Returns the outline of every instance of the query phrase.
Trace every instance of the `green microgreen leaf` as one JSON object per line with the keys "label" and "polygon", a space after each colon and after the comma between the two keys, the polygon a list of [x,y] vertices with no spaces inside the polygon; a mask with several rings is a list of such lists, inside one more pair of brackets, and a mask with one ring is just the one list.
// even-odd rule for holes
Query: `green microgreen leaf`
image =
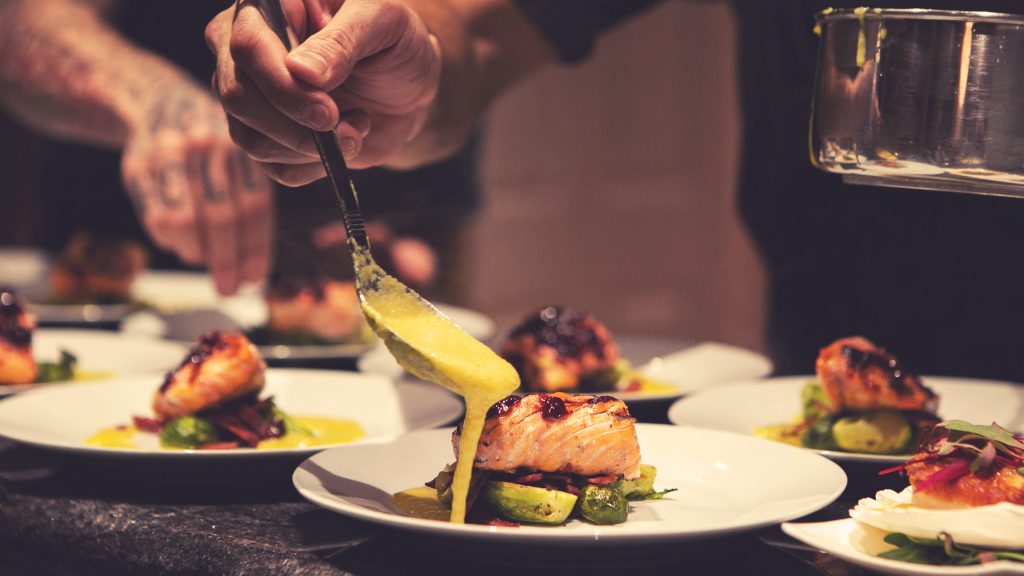
{"label": "green microgreen leaf", "polygon": [[1004,560],[1024,563],[1024,553],[1009,551],[989,551],[956,544],[948,534],[942,533],[938,539],[922,539],[911,537],[902,533],[890,533],[884,537],[884,541],[897,548],[878,555],[882,558],[920,564],[941,565],[973,565],[998,560]]}
{"label": "green microgreen leaf", "polygon": [[1024,553],[1013,552],[1009,551],[995,551],[991,553],[996,559],[1005,560],[1024,563]]}
{"label": "green microgreen leaf", "polygon": [[1024,444],[1016,439],[1013,434],[997,425],[987,426],[972,424],[962,420],[952,420],[944,422],[939,425],[948,429],[951,433],[956,432],[967,434],[976,435],[981,437],[1013,448],[1024,449]]}
{"label": "green microgreen leaf", "polygon": [[669,488],[659,491],[652,491],[641,498],[643,500],[656,500],[663,499],[664,495],[679,490],[676,488]]}

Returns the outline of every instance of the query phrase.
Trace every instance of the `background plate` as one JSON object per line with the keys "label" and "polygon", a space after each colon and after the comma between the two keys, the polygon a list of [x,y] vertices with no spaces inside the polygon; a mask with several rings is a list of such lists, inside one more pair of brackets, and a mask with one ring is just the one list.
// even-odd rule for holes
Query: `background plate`
{"label": "background plate", "polygon": [[[107,379],[142,372],[166,371],[179,364],[187,352],[187,347],[180,344],[148,338],[95,330],[55,329],[39,328],[33,335],[33,356],[37,361],[56,362],[59,358],[61,350],[65,350],[76,356],[78,363],[76,370],[87,378],[100,378]],[[36,384],[24,385],[0,385],[0,396],[40,386]]]}
{"label": "background plate", "polygon": [[[222,309],[211,308],[176,312],[143,311],[131,315],[122,322],[121,329],[124,333],[141,335],[190,344],[200,335],[211,330],[244,330],[263,325],[266,320],[265,305],[261,297],[236,297],[225,301]],[[324,345],[291,346],[281,345],[273,346],[263,345],[259,346],[261,353],[270,360],[312,360],[355,359],[377,347],[378,341],[367,343]],[[455,306],[439,304],[438,308],[477,339],[486,339],[493,335],[495,328],[493,320],[481,313]]]}
{"label": "background plate", "polygon": [[[751,435],[754,429],[761,426],[789,422],[801,412],[800,391],[806,382],[817,377],[806,375],[735,383],[703,391],[678,401],[669,408],[669,420],[675,424],[700,426]],[[962,419],[973,423],[988,424],[994,421],[1013,431],[1024,431],[1024,387],[1005,382],[943,377],[923,377],[924,382],[940,396],[939,414],[942,419]],[[836,461],[888,463],[900,463],[907,457],[840,452],[818,451]]]}
{"label": "background plate", "polygon": [[966,566],[932,566],[879,558],[877,554],[893,548],[882,540],[886,532],[861,525],[851,518],[829,522],[811,523],[784,523],[781,528],[786,534],[811,546],[852,563],[881,573],[914,576],[995,575],[1024,575],[1024,564],[1000,561],[982,565]]}
{"label": "background plate", "polygon": [[[162,381],[162,375],[154,373],[107,381],[57,384],[41,387],[0,402],[0,435],[29,444],[83,455],[152,460],[230,460],[271,457],[279,454],[307,455],[323,450],[325,446],[260,451],[246,448],[228,450],[194,451],[161,450],[154,435],[139,434],[139,444],[148,441],[145,449],[126,449],[89,446],[83,442],[101,428],[130,423],[133,415],[150,416],[153,394]],[[460,400],[440,387],[391,382],[388,378],[346,372],[293,369],[268,369],[263,397],[272,395],[283,411],[300,416],[318,416],[359,421],[370,439],[391,436],[415,429],[436,426],[453,421],[463,412]]]}
{"label": "background plate", "polygon": [[[729,345],[711,342],[701,343],[694,345],[675,340],[626,335],[616,338],[623,357],[627,359],[644,375],[656,381],[671,386],[668,390],[653,392],[613,392],[614,396],[632,404],[670,400],[691,392],[732,381],[764,377],[772,371],[772,363],[765,357],[755,352]],[[357,362],[360,372],[384,374],[395,378],[416,379],[404,372],[387,350],[382,347],[366,354]]]}

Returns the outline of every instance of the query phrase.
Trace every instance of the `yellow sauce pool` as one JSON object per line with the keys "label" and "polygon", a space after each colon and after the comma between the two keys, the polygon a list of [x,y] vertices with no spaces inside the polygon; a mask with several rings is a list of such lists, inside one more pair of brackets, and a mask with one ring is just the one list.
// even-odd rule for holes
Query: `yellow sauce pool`
{"label": "yellow sauce pool", "polygon": [[[291,418],[305,430],[290,431],[279,438],[264,440],[258,444],[256,450],[271,450],[295,448],[301,448],[350,442],[365,437],[365,432],[359,423],[354,421],[328,418],[295,416]],[[132,426],[125,427],[111,427],[102,429],[84,441],[87,445],[110,448],[140,449],[135,440],[138,430]],[[177,448],[165,447],[166,450],[181,450]]]}
{"label": "yellow sauce pool", "polygon": [[794,424],[774,424],[755,428],[753,434],[758,437],[789,444],[795,446],[802,447],[803,445],[801,440],[802,434]]}
{"label": "yellow sauce pool", "polygon": [[110,379],[115,377],[116,373],[108,371],[91,371],[75,370],[74,372],[73,381],[88,381]]}
{"label": "yellow sauce pool", "polygon": [[365,432],[359,423],[354,421],[317,417],[292,417],[297,424],[305,429],[301,431],[290,431],[280,438],[264,440],[258,444],[257,450],[269,450],[293,448],[301,448],[351,442],[365,437]]}
{"label": "yellow sauce pool", "polygon": [[104,428],[86,440],[86,445],[111,448],[124,448],[133,449],[138,448],[134,441],[136,430],[132,425],[125,427],[116,427]]}
{"label": "yellow sauce pool", "polygon": [[647,394],[665,394],[678,392],[679,389],[673,385],[642,377],[641,376],[640,383],[639,392]]}
{"label": "yellow sauce pool", "polygon": [[413,517],[423,519],[446,521],[450,519],[451,512],[450,508],[439,500],[435,489],[425,486],[413,488],[394,494],[391,499],[392,505],[403,514]]}
{"label": "yellow sauce pool", "polygon": [[466,409],[459,442],[459,450],[453,482],[453,499],[449,521],[464,524],[466,500],[474,458],[487,411],[493,404],[512,393],[520,386],[519,376],[513,367],[488,347],[471,336],[422,300],[418,295],[386,273],[374,262],[367,251],[351,242],[362,298],[362,308],[370,324],[401,366],[418,377],[441,385],[464,398]]}

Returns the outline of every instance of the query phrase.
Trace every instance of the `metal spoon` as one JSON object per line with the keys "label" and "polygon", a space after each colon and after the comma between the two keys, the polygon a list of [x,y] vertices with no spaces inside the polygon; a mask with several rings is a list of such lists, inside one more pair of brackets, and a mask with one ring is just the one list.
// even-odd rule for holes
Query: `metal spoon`
{"label": "metal spoon", "polygon": [[[472,396],[488,406],[518,388],[518,378],[509,364],[458,326],[429,302],[378,266],[372,258],[355,188],[333,132],[314,132],[317,147],[341,209],[355,268],[356,287],[363,311],[369,323],[402,367],[422,379],[437,383],[467,398],[468,405]],[[288,50],[293,46],[286,18],[278,0],[253,0],[266,21]]]}

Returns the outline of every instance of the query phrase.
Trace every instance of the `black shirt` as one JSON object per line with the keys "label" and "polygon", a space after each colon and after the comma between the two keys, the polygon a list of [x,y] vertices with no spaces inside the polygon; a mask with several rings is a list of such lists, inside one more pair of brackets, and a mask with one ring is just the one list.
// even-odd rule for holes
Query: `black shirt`
{"label": "black shirt", "polygon": [[[740,38],[740,81],[744,134],[739,206],[766,264],[770,291],[766,343],[779,373],[811,373],[818,349],[840,336],[861,334],[888,348],[909,366],[922,373],[1024,380],[1024,360],[1017,338],[1024,323],[1024,267],[1017,257],[1024,246],[1024,200],[843,185],[837,176],[817,171],[809,164],[807,134],[816,57],[816,37],[812,34],[813,14],[827,7],[857,7],[863,2],[796,0],[733,0]],[[516,0],[523,11],[568,62],[585,57],[596,37],[615,23],[657,2],[636,0]],[[928,1],[926,8],[1022,12],[1018,1]],[[879,1],[870,6],[912,8],[905,2]]]}

